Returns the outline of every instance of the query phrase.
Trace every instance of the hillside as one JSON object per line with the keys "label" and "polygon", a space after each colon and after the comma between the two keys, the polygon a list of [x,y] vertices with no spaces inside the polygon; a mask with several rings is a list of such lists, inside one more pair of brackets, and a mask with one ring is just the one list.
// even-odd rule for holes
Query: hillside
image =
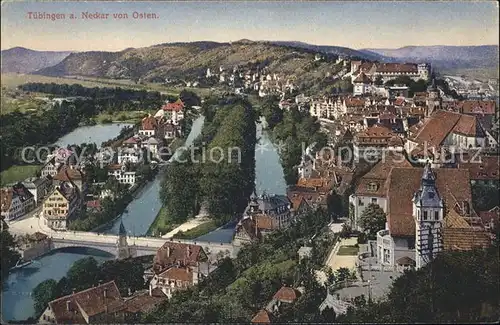
{"label": "hillside", "polygon": [[391,62],[395,60],[390,57],[373,52],[360,50],[355,50],[350,48],[344,47],[325,45],[318,45],[310,44],[302,42],[288,41],[274,41],[270,43],[282,46],[287,46],[299,48],[306,49],[313,51],[327,54],[331,54],[350,57],[374,61],[380,61]]}
{"label": "hillside", "polygon": [[1,73],[28,73],[47,67],[55,65],[72,53],[67,51],[62,52],[50,51],[37,51],[21,47],[17,47],[1,51]]}
{"label": "hillside", "polygon": [[217,72],[221,66],[230,71],[235,65],[244,68],[266,68],[271,73],[279,73],[291,78],[300,76],[301,82],[311,82],[324,79],[327,73],[333,74],[340,69],[332,57],[323,61],[315,62],[314,57],[317,52],[304,49],[276,45],[266,42],[257,42],[246,40],[230,43],[201,42],[161,44],[145,48],[129,49],[119,52],[84,52],[71,54],[61,62],[53,66],[39,70],[36,74],[52,76],[75,75],[110,78],[139,78],[146,81],[161,81],[167,78],[190,79],[205,75],[207,67]]}
{"label": "hillside", "polygon": [[440,71],[445,71],[461,69],[487,69],[498,70],[498,65],[499,47],[495,45],[485,45],[481,46],[408,46],[396,49],[364,49],[360,51],[366,54],[377,54],[392,57],[400,61],[405,61],[430,62],[434,67]]}

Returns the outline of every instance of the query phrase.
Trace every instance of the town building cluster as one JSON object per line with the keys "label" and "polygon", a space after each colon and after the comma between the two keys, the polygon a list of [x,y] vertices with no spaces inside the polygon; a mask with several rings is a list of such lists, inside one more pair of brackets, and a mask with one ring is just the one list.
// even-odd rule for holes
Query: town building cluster
{"label": "town building cluster", "polygon": [[[102,148],[92,157],[87,156],[77,157],[74,150],[67,148],[58,148],[46,157],[44,164],[41,168],[37,177],[31,177],[21,182],[1,188],[1,216],[7,221],[12,221],[30,213],[36,212],[36,207],[40,209],[41,222],[53,229],[58,230],[68,229],[69,223],[80,216],[83,209],[95,212],[101,211],[101,200],[108,197],[114,199],[114,193],[100,183],[92,183],[85,177],[85,169],[87,165],[97,164],[106,169],[108,177],[116,179],[120,184],[126,184],[131,191],[136,187],[141,176],[138,172],[138,168],[147,162],[156,168],[157,162],[161,159],[165,160],[173,154],[168,150],[161,152],[175,139],[184,136],[181,122],[184,118],[185,105],[180,99],[174,102],[168,102],[163,105],[154,116],[149,115],[141,120],[140,124],[134,135],[126,139],[120,140],[112,144],[112,154],[108,155],[108,148]],[[98,189],[97,193],[89,193],[89,188]]]}

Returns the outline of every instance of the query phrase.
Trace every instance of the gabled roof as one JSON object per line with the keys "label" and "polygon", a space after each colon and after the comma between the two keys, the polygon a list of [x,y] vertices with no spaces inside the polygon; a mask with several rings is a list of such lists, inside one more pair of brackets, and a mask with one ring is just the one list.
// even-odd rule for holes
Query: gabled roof
{"label": "gabled roof", "polygon": [[[392,236],[415,236],[415,222],[412,214],[412,199],[414,194],[420,187],[421,178],[423,173],[423,168],[393,168],[390,173],[387,182],[387,195],[388,203],[387,216],[389,229]],[[439,168],[432,171],[436,174],[436,183],[437,189],[444,202],[446,208],[454,207],[457,202],[471,202],[472,198],[468,170],[464,169],[448,168]]]}
{"label": "gabled roof", "polygon": [[415,64],[403,63],[405,64],[397,63],[379,63],[381,64],[377,64],[376,71],[379,73],[392,73],[390,72],[397,73],[417,73],[418,71],[417,65]]}
{"label": "gabled roof", "polygon": [[426,143],[432,147],[436,147],[440,146],[448,135],[453,129],[454,126],[456,125],[460,118],[460,114],[451,112],[443,111],[436,111],[430,118],[423,122],[422,126],[417,130],[416,129],[416,134],[412,138],[412,140],[420,144]]}
{"label": "gabled roof", "polygon": [[407,256],[404,256],[396,260],[396,264],[401,265],[408,265],[415,266],[416,264],[415,260]]}
{"label": "gabled roof", "polygon": [[174,111],[178,112],[182,110],[184,107],[185,106],[183,102],[179,99],[177,101],[173,103],[168,103],[166,104],[161,108],[165,111]]}
{"label": "gabled roof", "polygon": [[119,291],[114,281],[112,281],[107,283],[56,299],[50,302],[49,305],[54,315],[57,324],[85,324],[86,322],[82,315],[82,309],[88,316],[92,316],[107,312],[113,312],[122,306],[123,301]]}
{"label": "gabled roof", "polygon": [[467,114],[494,115],[496,108],[496,102],[493,100],[467,100],[458,102],[457,106],[460,113]]}
{"label": "gabled roof", "polygon": [[480,248],[485,248],[489,246],[492,242],[491,238],[488,233],[482,230],[478,230],[473,228],[443,228],[443,242],[445,250],[470,250],[477,247]]}
{"label": "gabled roof", "polygon": [[251,240],[256,239],[260,239],[261,235],[260,231],[256,226],[256,224],[252,217],[246,217],[239,221],[237,225],[235,230],[235,234],[240,233],[245,233]]}
{"label": "gabled roof", "polygon": [[481,156],[480,159],[481,159],[480,163],[474,162],[463,163],[459,163],[458,168],[464,168],[469,169],[471,179],[476,180],[499,180],[500,160],[500,156]]}
{"label": "gabled roof", "polygon": [[251,323],[254,323],[267,324],[271,323],[270,316],[268,312],[266,310],[262,309],[252,318]]}
{"label": "gabled roof", "polygon": [[166,299],[166,297],[162,292],[162,295],[155,296],[151,296],[147,293],[142,293],[144,294],[136,295],[129,299],[125,300],[121,309],[129,313],[141,313],[139,312],[145,313],[151,311],[153,308]]}
{"label": "gabled roof", "polygon": [[472,137],[484,137],[485,133],[480,124],[475,116],[465,115],[466,114],[461,114],[460,118],[457,123],[453,128],[453,132],[467,136]]}
{"label": "gabled roof", "polygon": [[178,263],[184,266],[193,266],[197,264],[203,257],[207,257],[202,247],[198,245],[179,243],[174,242],[170,241],[166,241],[164,245],[159,248],[154,258],[153,265],[156,272],[161,272],[167,267],[173,266]]}
{"label": "gabled roof", "polygon": [[259,214],[254,216],[254,218],[256,225],[258,229],[267,230],[272,230],[277,229],[277,225],[275,219],[268,215],[263,214]]}
{"label": "gabled roof", "polygon": [[156,130],[158,126],[158,122],[155,117],[151,116],[150,116],[143,118],[141,124],[141,129],[144,130]]}
{"label": "gabled roof", "polygon": [[169,268],[158,275],[158,277],[171,280],[182,281],[192,283],[193,281],[193,272],[187,267],[178,267],[174,266],[174,267]]}
{"label": "gabled roof", "polygon": [[358,98],[352,97],[348,97],[346,98],[345,99],[345,105],[348,107],[364,107],[365,105],[365,100]]}
{"label": "gabled roof", "polygon": [[53,180],[63,181],[65,182],[78,181],[83,180],[83,176],[82,172],[77,169],[64,165],[59,171],[56,175],[53,176]]}
{"label": "gabled roof", "polygon": [[276,301],[291,303],[295,301],[300,295],[298,291],[293,288],[285,286],[282,286],[275,294],[272,299],[278,300]]}
{"label": "gabled roof", "polygon": [[370,138],[381,138],[379,137],[385,138],[389,138],[395,135],[390,129],[384,126],[376,124],[376,125],[372,126],[368,128],[364,131],[360,132],[356,135],[356,138],[365,138],[363,137]]}
{"label": "gabled roof", "polygon": [[[371,170],[362,177],[355,191],[356,195],[365,195],[385,196],[386,192],[385,183],[390,173],[392,168],[397,167],[411,167],[411,163],[402,154],[398,155],[393,154],[385,155],[385,159],[381,160],[373,166]],[[373,183],[377,185],[376,189],[370,190],[369,185]]]}
{"label": "gabled roof", "polygon": [[353,81],[354,83],[358,83],[369,84],[372,82],[370,78],[363,72],[361,72]]}

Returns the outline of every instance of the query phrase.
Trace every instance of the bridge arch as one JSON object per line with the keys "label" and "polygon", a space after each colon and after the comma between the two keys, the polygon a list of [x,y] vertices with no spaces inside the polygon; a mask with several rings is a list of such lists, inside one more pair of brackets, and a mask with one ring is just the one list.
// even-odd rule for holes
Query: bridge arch
{"label": "bridge arch", "polygon": [[73,246],[53,247],[51,248],[50,253],[61,252],[69,253],[86,254],[84,255],[103,257],[110,258],[114,258],[116,257],[116,253],[112,253],[106,250],[100,249],[101,248],[87,247],[83,245],[82,245],[80,246]]}

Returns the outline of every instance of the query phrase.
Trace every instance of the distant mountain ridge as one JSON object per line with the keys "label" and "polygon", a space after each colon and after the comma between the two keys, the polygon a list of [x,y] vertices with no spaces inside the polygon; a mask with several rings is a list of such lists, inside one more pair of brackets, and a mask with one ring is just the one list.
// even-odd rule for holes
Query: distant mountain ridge
{"label": "distant mountain ridge", "polygon": [[38,51],[29,49],[22,47],[16,47],[1,51],[1,73],[30,73],[40,69],[56,65],[73,52],[69,51]]}
{"label": "distant mountain ridge", "polygon": [[363,51],[352,49],[352,48],[336,46],[324,45],[317,45],[296,41],[270,41],[270,43],[282,46],[288,46],[307,49],[318,52],[329,54],[352,57],[360,59],[364,59],[374,61],[378,61],[391,62],[395,60],[390,57],[373,52]]}
{"label": "distant mountain ridge", "polygon": [[462,46],[445,46],[438,45],[434,46],[407,46],[396,49],[361,49],[360,51],[368,55],[375,54],[391,57],[399,61],[421,61],[430,62],[436,69],[455,69],[460,68],[464,69],[475,68],[487,68],[498,69],[499,48],[498,45]]}
{"label": "distant mountain ridge", "polygon": [[[223,42],[203,41],[166,43],[140,48],[128,48],[122,51],[112,52],[101,51],[75,52],[66,51],[62,52],[36,51],[19,47],[2,51],[2,72],[33,73],[52,76],[77,75],[110,78],[133,78],[134,74],[146,80],[162,80],[173,77],[182,79],[201,76],[205,74],[207,66],[211,68],[240,66],[267,66],[271,71],[297,77],[313,80],[336,69],[332,56],[343,56],[353,59],[386,62],[429,62],[439,71],[445,70],[477,68],[489,70],[498,69],[498,46],[493,45],[475,46],[407,46],[397,49],[365,49],[357,50],[345,47],[324,45],[315,45],[302,42],[288,41],[255,41],[243,39],[235,42]],[[324,53],[329,59],[312,64],[316,53]]]}

